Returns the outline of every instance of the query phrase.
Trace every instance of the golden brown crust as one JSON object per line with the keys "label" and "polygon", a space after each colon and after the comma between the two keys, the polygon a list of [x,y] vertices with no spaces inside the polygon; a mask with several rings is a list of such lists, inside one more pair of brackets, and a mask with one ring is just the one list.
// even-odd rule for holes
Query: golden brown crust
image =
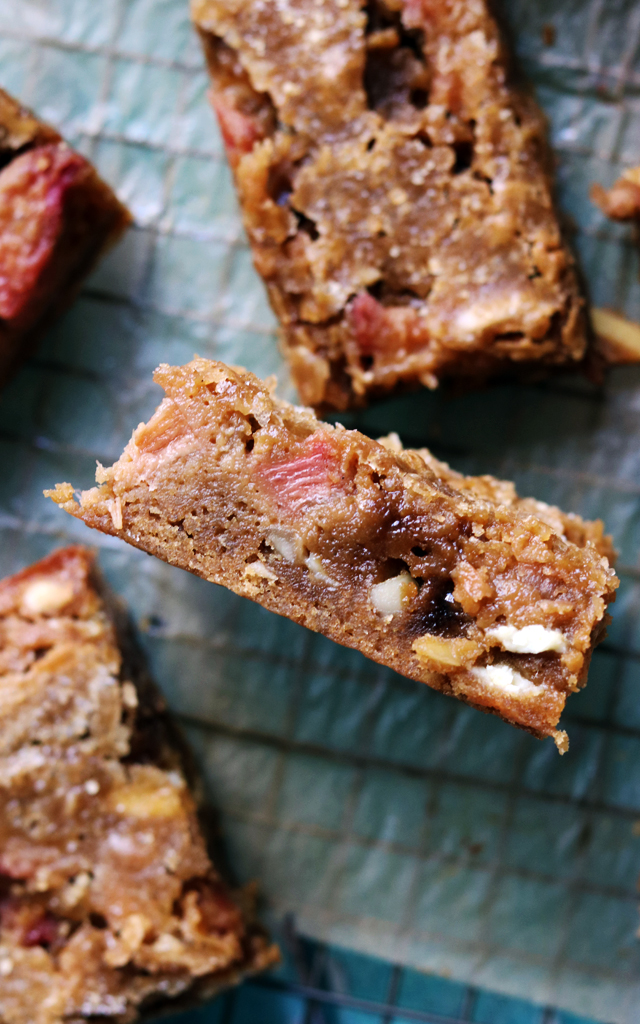
{"label": "golden brown crust", "polygon": [[116,241],[132,220],[129,213],[84,157],[70,149],[55,130],[43,123],[0,89],[0,386],[5,382],[21,361],[29,355],[39,337],[50,323],[72,300],[82,281],[108,247]]}
{"label": "golden brown crust", "polygon": [[161,366],[155,377],[167,395],[148,424],[141,424],[117,464],[97,474],[100,485],[76,498],[70,484],[61,484],[50,494],[66,511],[167,561],[219,583],[413,678],[492,712],[539,735],[553,735],[568,693],[584,685],[589,659],[617,585],[613,571],[583,530],[580,548],[526,507],[483,499],[435,474],[416,451],[393,452],[355,431],[320,423],[311,412],[277,401],[254,376],[204,359],[179,367]]}
{"label": "golden brown crust", "polygon": [[123,1023],[137,1019],[140,1007],[216,985],[273,961],[275,952],[243,917],[209,860],[177,748],[158,697],[123,661],[113,620],[96,587],[91,551],[73,546],[59,551],[0,584],[0,965],[0,1020],[5,1024],[58,1024],[98,1017]]}
{"label": "golden brown crust", "polygon": [[[453,470],[449,464],[438,459],[426,448],[418,449],[416,453],[434,473],[456,490],[472,493],[479,498],[504,507],[509,507],[526,515],[531,515],[548,524],[557,533],[579,547],[590,545],[613,566],[617,557],[611,536],[604,533],[604,523],[600,520],[588,521],[576,514],[564,512],[558,508],[532,498],[523,498],[518,495],[512,482],[498,479],[490,475],[468,476]],[[378,440],[382,445],[392,451],[410,453],[402,445],[398,435],[392,434]]]}
{"label": "golden brown crust", "polygon": [[515,368],[578,363],[585,353],[586,328],[573,260],[562,239],[554,206],[544,122],[535,104],[508,81],[503,43],[484,0],[286,0],[276,5],[246,0],[192,0],[192,14],[204,42],[213,85],[212,98],[235,177],[257,269],[265,280],[302,399],[311,405],[344,407],[395,388],[419,383],[434,388],[445,375],[481,377]]}

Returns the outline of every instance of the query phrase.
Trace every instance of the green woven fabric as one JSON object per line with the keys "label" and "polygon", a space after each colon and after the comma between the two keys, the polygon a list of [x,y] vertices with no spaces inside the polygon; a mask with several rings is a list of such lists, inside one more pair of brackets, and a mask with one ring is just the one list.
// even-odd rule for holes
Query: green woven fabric
{"label": "green woven fabric", "polygon": [[[198,43],[189,25],[186,0],[2,0],[0,7],[0,83],[36,109],[95,162],[135,214],[136,225],[88,283],[79,299],[0,398],[0,571],[8,574],[71,539],[99,546],[102,569],[128,602],[155,676],[187,730],[206,778],[210,800],[219,808],[230,858],[240,879],[260,878],[268,916],[295,911],[301,929],[314,936],[491,988],[621,1024],[640,1020],[640,954],[635,884],[640,868],[640,562],[640,370],[619,369],[602,388],[566,376],[539,386],[500,387],[454,399],[424,391],[342,419],[375,434],[392,429],[465,470],[512,477],[522,492],[606,521],[620,549],[622,582],[609,639],[595,656],[588,689],[569,703],[569,755],[405,679],[197,578],[87,530],[42,497],[42,489],[64,479],[89,487],[97,459],[108,464],[118,456],[135,426],[150,414],[161,396],[150,375],[160,361],[183,363],[196,352],[280,376],[280,394],[292,397],[265,294],[251,264],[217,130],[205,96],[207,84]],[[587,199],[592,180],[610,184],[622,168],[640,162],[640,9],[634,0],[502,0],[519,59],[549,117],[558,163],[559,194],[592,299],[640,321],[638,259],[629,228],[608,223]]]}

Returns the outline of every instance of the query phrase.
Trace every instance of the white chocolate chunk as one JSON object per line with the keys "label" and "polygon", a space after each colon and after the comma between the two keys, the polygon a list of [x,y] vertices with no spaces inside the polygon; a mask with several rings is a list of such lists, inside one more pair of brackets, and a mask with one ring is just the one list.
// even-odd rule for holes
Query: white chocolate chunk
{"label": "white chocolate chunk", "polygon": [[541,689],[507,664],[498,664],[470,669],[470,673],[490,687],[508,694],[526,697],[539,694]]}
{"label": "white chocolate chunk", "polygon": [[487,631],[489,636],[494,637],[506,651],[522,654],[537,654],[549,651],[561,653],[566,650],[566,639],[561,631],[536,624],[518,628],[511,625],[501,625]]}
{"label": "white chocolate chunk", "polygon": [[392,616],[403,612],[407,604],[417,593],[417,585],[408,572],[402,572],[397,576],[377,584],[372,585],[369,592],[370,601],[376,611],[383,616]]}
{"label": "white chocolate chunk", "polygon": [[22,613],[29,615],[52,614],[59,611],[73,599],[73,585],[69,582],[58,580],[48,580],[42,579],[33,582],[24,592],[22,598]]}
{"label": "white chocolate chunk", "polygon": [[305,560],[306,550],[302,541],[294,532],[280,528],[273,528],[267,532],[265,539],[267,544],[279,555],[288,562],[295,564],[303,564]]}

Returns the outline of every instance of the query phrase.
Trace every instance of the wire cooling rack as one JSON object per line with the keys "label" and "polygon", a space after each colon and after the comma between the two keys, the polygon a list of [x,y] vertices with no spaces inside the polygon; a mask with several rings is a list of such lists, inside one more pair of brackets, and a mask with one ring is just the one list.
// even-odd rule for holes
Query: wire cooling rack
{"label": "wire cooling rack", "polygon": [[[286,1001],[312,1015],[367,1022],[365,1008],[338,1006],[337,996],[374,1001],[379,1020],[388,1017],[394,989],[375,989],[374,980],[396,970],[403,986],[414,976],[463,986],[444,1016],[483,1020],[485,989],[534,1002],[512,1019],[537,1024],[544,1006],[610,1022],[634,1024],[640,1019],[640,961],[636,883],[640,862],[640,372],[617,370],[602,388],[566,377],[538,386],[498,387],[456,399],[425,392],[383,403],[345,421],[375,435],[396,429],[408,444],[426,445],[461,469],[513,478],[521,491],[606,522],[620,550],[621,586],[608,641],[595,653],[588,688],[569,702],[570,753],[560,760],[554,748],[404,679],[249,603],[84,528],[42,498],[42,489],[62,480],[89,487],[97,459],[107,465],[119,455],[135,425],[150,414],[161,395],[150,377],[158,362],[184,363],[196,352],[247,366],[260,375],[278,372],[281,394],[292,395],[262,286],[253,272],[217,130],[205,98],[206,74],[183,0],[3,0],[0,4],[0,83],[37,109],[93,160],[134,212],[135,226],[0,399],[0,572],[12,572],[69,539],[99,546],[102,569],[128,602],[154,674],[193,742],[213,803],[219,808],[230,860],[240,881],[260,879],[267,918],[276,930],[289,912],[331,963],[359,955],[379,956],[369,991],[350,992],[298,971],[248,985],[202,1014],[245,1013],[245,1020],[262,1021],[261,1010],[242,1009],[250,991]],[[628,228],[607,223],[587,199],[590,182],[611,183],[623,167],[640,163],[640,10],[634,0],[502,0],[519,58],[548,114],[558,162],[559,195],[592,299],[640,321],[638,259]]]}
{"label": "wire cooling rack", "polygon": [[549,1007],[544,1007],[423,974],[418,971],[299,937],[292,916],[286,916],[279,936],[286,961],[278,975],[260,976],[227,993],[199,1013],[171,1018],[171,1024],[255,1024],[272,1021],[282,1024],[434,1024],[596,1024]]}

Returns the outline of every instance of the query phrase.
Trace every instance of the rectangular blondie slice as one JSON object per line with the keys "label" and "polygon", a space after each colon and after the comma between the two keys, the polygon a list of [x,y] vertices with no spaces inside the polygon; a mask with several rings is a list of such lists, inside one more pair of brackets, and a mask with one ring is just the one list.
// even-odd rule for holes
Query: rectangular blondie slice
{"label": "rectangular blondie slice", "polygon": [[416,451],[394,451],[356,431],[320,423],[312,412],[274,399],[270,388],[249,373],[198,358],[184,367],[161,366],[154,376],[167,395],[148,423],[139,425],[118,463],[97,473],[99,486],[77,496],[68,482],[47,493],[69,513],[156,556],[220,584],[405,674],[542,736],[552,735],[563,750],[567,736],[556,728],[568,694],[584,685],[591,652],[604,633],[606,608],[618,583],[606,555],[612,550],[599,525],[573,525],[556,510],[500,500],[500,482],[484,478],[490,493],[482,497],[443,470],[439,477]]}
{"label": "rectangular blondie slice", "polygon": [[199,997],[275,960],[278,956],[232,898],[209,859],[188,784],[181,747],[159,697],[126,645],[115,606],[106,605],[93,570],[93,555],[84,548],[70,546],[0,583],[0,1019],[3,1024],[57,1024],[98,1020],[129,1024],[143,1011],[180,997]]}
{"label": "rectangular blondie slice", "polygon": [[511,82],[504,44],[486,0],[282,0],[276,4],[239,0],[192,0],[192,15],[203,41],[212,82],[211,96],[234,175],[257,270],[264,278],[302,400],[309,405],[343,408],[400,386],[422,384],[434,388],[444,376],[480,377],[532,367],[574,365],[584,356],[587,336],[574,262],[562,237],[552,195],[551,162],[542,115],[531,98]]}
{"label": "rectangular blondie slice", "polygon": [[72,150],[54,129],[40,121],[5,92],[0,89],[0,387],[21,361],[30,354],[37,340],[53,319],[69,305],[82,282],[105,250],[119,237],[131,220],[129,213],[84,157]]}

